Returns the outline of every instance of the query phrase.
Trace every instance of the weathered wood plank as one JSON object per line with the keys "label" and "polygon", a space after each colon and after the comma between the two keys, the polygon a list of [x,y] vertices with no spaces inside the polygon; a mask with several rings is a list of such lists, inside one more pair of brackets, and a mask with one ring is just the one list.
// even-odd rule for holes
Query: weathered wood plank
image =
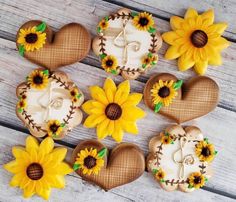
{"label": "weathered wood plank", "polygon": [[172,15],[184,16],[187,8],[191,7],[196,9],[200,12],[203,12],[209,9],[214,9],[215,13],[215,22],[228,22],[229,25],[224,35],[224,36],[235,41],[236,39],[236,26],[234,21],[236,14],[236,1],[232,0],[213,0],[215,1],[209,0],[199,1],[191,0],[193,1],[187,0],[170,0],[166,2],[165,1],[145,0],[131,0],[127,1],[115,0],[108,0],[108,2],[115,3],[122,6],[129,7],[140,10],[144,10],[149,12],[158,17],[169,19]]}
{"label": "weathered wood plank", "polygon": [[[208,115],[195,120],[188,123],[188,125],[193,124],[200,127],[213,143],[214,142],[219,153],[213,165],[216,174],[206,186],[228,193],[236,193],[236,189],[235,185],[236,175],[232,170],[232,167],[236,169],[236,164],[234,160],[236,153],[234,149],[236,145],[235,132],[235,127],[236,113],[217,107],[215,111],[212,112]],[[20,57],[14,48],[14,43],[1,39],[0,40],[0,86],[0,90],[3,96],[0,102],[0,121],[5,124],[9,124],[15,127],[24,128],[22,124],[15,115],[15,105],[17,101],[15,94],[15,88],[35,66],[29,62]],[[125,135],[124,141],[137,143],[147,154],[147,147],[149,139],[165,128],[171,122],[159,115],[156,115],[141,103],[141,108],[145,109],[147,113],[146,118],[138,122],[140,130],[139,136]],[[82,90],[85,94],[85,99],[89,98],[88,86],[93,85],[102,85],[107,75],[100,69],[80,63],[77,63],[66,68],[62,68]],[[64,141],[74,145],[78,144],[81,139],[96,138],[95,131],[94,129],[86,129],[80,125],[73,130],[65,139]],[[132,91],[142,92],[144,85],[145,84],[138,81],[131,81],[131,87]],[[109,146],[114,146],[115,143],[110,137],[103,141]],[[117,76],[114,81],[119,82],[123,79]]]}
{"label": "weathered wood plank", "polygon": [[[226,197],[207,191],[201,189],[190,194],[185,194],[181,192],[175,192],[169,193],[162,190],[147,172],[136,181],[131,183],[111,190],[107,192],[105,192],[99,188],[81,180],[81,178],[75,174],[72,174],[66,177],[66,181],[67,185],[65,189],[61,190],[53,190],[50,201],[63,201],[67,202],[72,201],[108,201],[177,201],[181,201],[185,202],[190,201],[214,201],[233,201],[233,199]],[[25,139],[27,134],[10,129],[0,126],[0,134],[6,134],[0,136],[0,141],[1,145],[0,150],[0,166],[8,162],[13,159],[11,152],[11,147],[17,145],[24,145]],[[0,201],[16,202],[21,201],[43,201],[39,197],[35,196],[29,200],[24,200],[21,196],[21,191],[18,189],[9,187],[8,183],[12,175],[6,171],[1,167],[0,170],[0,180],[1,178],[0,188],[1,192],[0,197]],[[70,157],[71,149],[69,149],[67,159],[71,158]]]}
{"label": "weathered wood plank", "polygon": [[[19,27],[25,22],[32,19],[39,19],[44,20],[56,30],[64,24],[75,21],[80,23],[87,27],[91,34],[95,36],[96,26],[100,19],[113,11],[115,11],[121,7],[108,2],[91,0],[89,1],[84,0],[78,1],[66,1],[62,0],[50,1],[43,0],[39,1],[35,0],[30,1],[30,3],[26,0],[17,1],[15,0],[0,0],[0,37],[12,40],[15,40],[15,35]],[[234,65],[236,60],[236,44],[234,42],[223,54],[223,58],[224,64],[220,67],[209,67],[208,69],[207,76],[209,76],[216,80],[220,86],[221,90],[221,96],[220,105],[227,109],[236,111],[236,87],[236,73]],[[165,44],[160,51],[160,59],[156,68],[155,68],[147,74],[139,78],[139,81],[145,82],[153,73],[160,72],[168,72],[173,74],[180,78],[186,79],[196,75],[192,70],[185,72],[181,72],[177,71],[176,61],[168,61],[163,59],[163,55],[166,51],[167,45]],[[165,20],[159,18],[155,18],[156,23],[158,26],[159,31],[163,32],[169,30],[169,23]],[[97,57],[90,51],[89,56],[82,63],[91,64],[94,66],[100,66],[100,64]],[[126,1],[127,4],[130,1]]]}

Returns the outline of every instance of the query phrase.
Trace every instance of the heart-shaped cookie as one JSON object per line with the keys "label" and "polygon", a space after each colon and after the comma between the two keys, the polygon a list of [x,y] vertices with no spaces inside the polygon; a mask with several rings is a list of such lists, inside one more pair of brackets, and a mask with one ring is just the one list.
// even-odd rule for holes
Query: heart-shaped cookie
{"label": "heart-shaped cookie", "polygon": [[17,35],[16,45],[20,52],[20,54],[32,62],[51,70],[55,70],[56,68],[71,64],[81,60],[87,55],[90,49],[90,45],[91,41],[90,35],[86,28],[79,24],[75,23],[71,23],[64,26],[57,32],[53,32],[49,26],[42,22],[33,20],[25,23],[20,28]]}
{"label": "heart-shaped cookie", "polygon": [[177,189],[186,192],[191,192],[204,186],[205,184],[212,175],[211,163],[217,153],[215,149],[213,144],[211,144],[207,138],[204,138],[202,133],[200,129],[194,126],[183,128],[179,125],[172,125],[159,135],[155,136],[150,140],[149,145],[149,154],[147,158],[147,165],[148,171],[152,173],[154,177],[160,184],[162,188],[168,191],[173,191]]}
{"label": "heart-shaped cookie", "polygon": [[[154,99],[158,100],[160,95],[165,99],[170,93],[173,99],[172,101],[168,100],[170,106],[164,106],[162,104],[159,113],[174,120],[178,123],[182,123],[196,118],[204,115],[212,111],[217,105],[219,98],[219,88],[216,82],[208,77],[204,76],[198,76],[191,79],[181,87],[178,88],[179,83],[175,76],[167,73],[163,73],[161,74],[155,75],[148,80],[144,89],[144,102],[150,109],[155,110],[156,105],[154,103]],[[162,84],[167,86],[170,90],[163,88]],[[155,98],[155,91],[158,98]],[[162,88],[162,92],[160,92],[161,87]],[[162,81],[160,85],[160,80]],[[156,90],[152,89],[156,88]]]}
{"label": "heart-shaped cookie", "polygon": [[[110,151],[109,155],[105,154],[103,158],[104,160],[104,164],[101,168],[97,175],[93,173],[89,175],[87,174],[83,174],[83,169],[79,169],[76,171],[84,180],[89,181],[101,187],[105,190],[108,190],[113,188],[119,186],[129,183],[135,180],[142,175],[145,169],[145,159],[143,153],[139,147],[133,144],[129,143],[121,143]],[[72,165],[75,165],[76,159],[78,159],[78,155],[82,150],[84,161],[85,162],[89,159],[85,157],[86,152],[83,152],[87,149],[89,151],[92,149],[96,149],[96,151],[100,151],[106,147],[101,142],[94,140],[87,140],[82,142],[77,146],[73,152],[72,157]],[[91,160],[90,163],[84,164],[92,168]],[[93,151],[92,153],[94,154],[97,152]]]}

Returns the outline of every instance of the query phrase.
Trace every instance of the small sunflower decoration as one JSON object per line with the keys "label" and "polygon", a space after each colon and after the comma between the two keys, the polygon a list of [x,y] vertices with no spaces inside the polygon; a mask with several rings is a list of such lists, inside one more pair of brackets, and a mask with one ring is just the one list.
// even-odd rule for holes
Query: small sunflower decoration
{"label": "small sunflower decoration", "polygon": [[189,8],[186,13],[184,19],[177,16],[171,17],[170,22],[171,27],[174,31],[167,32],[162,35],[165,42],[171,45],[165,54],[165,58],[170,60],[178,58],[178,66],[180,71],[184,71],[189,69],[193,67],[197,74],[203,75],[206,71],[208,64],[217,66],[222,64],[221,51],[229,46],[230,44],[225,38],[221,37],[224,31],[227,27],[227,23],[220,23],[214,24],[214,10],[209,10],[200,15],[199,15],[195,9]]}
{"label": "small sunflower decoration", "polygon": [[71,98],[73,102],[77,102],[82,96],[81,92],[80,94],[77,88],[74,88],[71,90],[70,91]]}
{"label": "small sunflower decoration", "polygon": [[10,186],[17,187],[23,190],[23,197],[28,198],[36,194],[42,197],[43,199],[48,200],[51,192],[51,188],[57,188],[61,189],[65,187],[64,175],[71,173],[73,171],[67,163],[63,162],[67,152],[67,148],[58,148],[54,149],[54,142],[52,138],[49,137],[45,138],[40,145],[35,137],[28,136],[26,140],[26,148],[18,146],[12,148],[12,153],[15,158],[16,159],[4,165],[4,168],[8,171],[14,174],[14,175],[10,182]]}
{"label": "small sunflower decoration", "polygon": [[142,100],[142,94],[136,93],[130,94],[130,84],[128,80],[123,82],[117,87],[112,79],[108,78],[104,84],[103,89],[97,86],[90,87],[90,92],[93,99],[88,101],[82,105],[83,110],[90,116],[84,121],[84,126],[88,128],[97,128],[97,133],[98,139],[103,139],[108,136],[112,136],[116,142],[121,142],[123,138],[123,131],[134,134],[138,134],[138,129],[136,124],[136,120],[145,117],[145,112],[141,109],[135,106]]}
{"label": "small sunflower decoration", "polygon": [[26,108],[27,104],[26,100],[22,98],[18,101],[17,105],[17,109],[20,113],[23,112],[24,109]]}
{"label": "small sunflower decoration", "polygon": [[73,168],[76,172],[78,169],[82,169],[81,170],[84,175],[90,175],[92,174],[97,175],[101,169],[104,165],[104,157],[107,153],[107,149],[105,148],[101,149],[98,153],[97,150],[97,149],[90,148],[90,150],[89,151],[86,147],[85,149],[80,151],[81,152],[77,154],[78,158],[76,158],[76,160],[73,166]]}
{"label": "small sunflower decoration", "polygon": [[196,146],[196,147],[195,151],[197,156],[199,157],[200,161],[209,162],[211,162],[214,158],[217,153],[217,151],[215,151],[214,146],[212,143],[211,145],[206,137],[204,140],[205,141],[200,141]]}
{"label": "small sunflower decoration", "polygon": [[164,171],[160,168],[161,169],[153,169],[152,171],[156,179],[161,182],[165,182],[164,178],[165,178],[166,175]]}
{"label": "small sunflower decoration", "polygon": [[116,57],[112,55],[106,55],[102,54],[101,59],[102,57],[102,64],[101,64],[105,71],[113,74],[117,74],[117,72],[118,62]]}
{"label": "small sunflower decoration", "polygon": [[151,33],[155,33],[156,31],[157,30],[153,27],[154,25],[154,21],[151,14],[147,13],[148,12],[144,12],[138,13],[132,12],[131,14],[133,17],[133,25],[139,30],[143,31],[147,31]]}
{"label": "small sunflower decoration", "polygon": [[108,20],[109,22],[109,17],[107,16],[101,20],[98,25],[97,30],[98,33],[101,33],[101,31],[105,30],[109,27],[109,23]]}
{"label": "small sunflower decoration", "polygon": [[158,60],[158,55],[155,55],[149,52],[144,58],[143,56],[142,63],[142,68],[144,69],[149,68],[149,67],[154,65],[157,64]]}
{"label": "small sunflower decoration", "polygon": [[205,177],[204,176],[204,175],[199,172],[195,172],[193,173],[189,176],[188,181],[189,185],[188,188],[193,188],[198,189],[204,186],[205,185],[205,181],[206,182],[209,180]]}
{"label": "small sunflower decoration", "polygon": [[162,106],[169,106],[172,102],[174,98],[178,95],[177,90],[182,87],[183,81],[181,80],[179,80],[175,82],[173,80],[167,81],[160,80],[154,84],[151,90],[151,93],[152,101],[154,105],[154,110],[156,113],[160,110]]}
{"label": "small sunflower decoration", "polygon": [[41,23],[41,24],[37,26],[31,27],[24,29],[20,29],[19,34],[19,38],[18,36],[17,42],[19,45],[19,52],[22,57],[26,51],[27,52],[37,50],[43,47],[43,46],[46,42],[46,33],[42,33],[45,31],[46,27],[46,23],[44,22]]}
{"label": "small sunflower decoration", "polygon": [[47,87],[48,83],[49,71],[47,70],[34,70],[34,72],[33,70],[27,78],[27,81],[30,86],[31,87],[35,89],[40,90],[45,89],[43,88]]}
{"label": "small sunflower decoration", "polygon": [[60,136],[61,132],[62,133],[64,126],[65,128],[65,123],[60,123],[60,121],[58,120],[50,120],[49,122],[48,120],[47,126],[47,130],[48,136],[52,137],[56,137]]}
{"label": "small sunflower decoration", "polygon": [[173,137],[173,136],[166,132],[162,133],[161,134],[161,140],[162,144],[174,144]]}

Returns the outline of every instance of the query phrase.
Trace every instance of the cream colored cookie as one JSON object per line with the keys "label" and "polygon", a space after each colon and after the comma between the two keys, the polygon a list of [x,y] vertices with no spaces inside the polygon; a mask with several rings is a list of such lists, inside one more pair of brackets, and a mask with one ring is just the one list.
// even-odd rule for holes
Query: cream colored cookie
{"label": "cream colored cookie", "polygon": [[119,12],[104,17],[99,23],[97,29],[98,36],[94,38],[92,46],[94,53],[100,57],[101,61],[101,66],[105,71],[116,75],[121,74],[126,79],[135,79],[142,73],[144,73],[151,68],[157,64],[158,58],[157,51],[161,48],[162,42],[161,36],[156,29],[154,21],[151,14],[144,12],[138,13],[132,12],[128,9],[123,8],[117,11]]}
{"label": "cream colored cookie", "polygon": [[83,103],[84,99],[83,93],[79,90],[77,86],[71,81],[65,73],[61,72],[52,72],[52,73],[47,70],[38,69],[31,72],[24,83],[20,84],[17,88],[16,93],[19,100],[16,107],[16,114],[22,121],[29,130],[31,134],[37,137],[42,137],[46,135],[52,136],[55,139],[61,139],[71,130],[76,126],[80,124],[82,120],[82,113],[79,107]]}
{"label": "cream colored cookie", "polygon": [[205,185],[205,184],[212,175],[210,164],[217,152],[215,150],[213,145],[208,142],[208,139],[204,139],[202,133],[199,128],[192,126],[183,129],[180,125],[175,125],[167,128],[164,132],[159,135],[152,138],[149,143],[149,154],[147,160],[147,165],[148,171],[153,173],[154,178],[159,182],[162,188],[168,191],[173,191],[177,189],[186,192],[191,192]]}

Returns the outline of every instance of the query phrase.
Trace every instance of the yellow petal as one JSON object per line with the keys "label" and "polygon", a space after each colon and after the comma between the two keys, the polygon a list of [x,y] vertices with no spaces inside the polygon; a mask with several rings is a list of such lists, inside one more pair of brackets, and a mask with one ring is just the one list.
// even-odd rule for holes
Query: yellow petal
{"label": "yellow petal", "polygon": [[207,11],[202,14],[201,15],[202,19],[206,22],[208,23],[206,25],[208,26],[212,24],[213,24],[214,20],[214,11],[215,10],[211,9]]}
{"label": "yellow petal", "polygon": [[48,176],[47,177],[48,181],[51,186],[55,188],[59,188],[60,189],[65,187],[65,180],[64,176],[58,175],[53,175],[55,176],[50,175]]}
{"label": "yellow petal", "polygon": [[163,34],[162,35],[163,40],[167,43],[171,45],[174,45],[176,41],[176,40],[180,38],[181,37],[177,35],[176,32],[172,31],[168,32],[167,32]]}
{"label": "yellow petal", "polygon": [[98,124],[102,122],[102,121],[106,119],[106,117],[103,113],[102,115],[92,114],[93,115],[89,115],[86,119],[84,123],[84,126],[88,128],[93,128]]}
{"label": "yellow petal", "polygon": [[10,182],[10,186],[14,187],[19,186],[20,186],[20,182],[21,184],[22,178],[25,176],[21,173],[17,173],[19,174],[15,174],[12,178]]}
{"label": "yellow petal", "polygon": [[222,58],[220,52],[215,50],[213,47],[209,46],[208,47],[208,59],[209,57],[208,62],[210,65],[219,66],[217,65],[222,65]]}
{"label": "yellow petal", "polygon": [[226,38],[220,37],[219,38],[211,40],[209,40],[209,44],[211,44],[211,46],[218,50],[222,50],[226,48],[230,45],[230,42],[225,39]]}
{"label": "yellow petal", "polygon": [[208,64],[208,62],[207,61],[203,61],[199,60],[201,61],[196,62],[194,66],[194,68],[197,74],[202,75],[204,75],[206,71]]}
{"label": "yellow petal", "polygon": [[218,24],[213,24],[207,28],[207,32],[205,33],[211,33],[216,32],[221,35],[222,33],[223,35],[223,33],[227,27],[229,25],[226,23],[216,23]]}
{"label": "yellow petal", "polygon": [[59,175],[65,175],[69,174],[73,172],[73,170],[67,163],[63,162],[61,163],[56,167],[55,172],[56,173]]}
{"label": "yellow petal", "polygon": [[3,166],[7,171],[15,174],[21,172],[25,169],[25,165],[23,163],[19,164],[16,160],[14,160],[8,163]]}
{"label": "yellow petal", "polygon": [[108,104],[108,101],[105,93],[103,89],[97,86],[91,86],[90,88],[90,92],[93,99],[98,101],[106,105]]}
{"label": "yellow petal", "polygon": [[39,151],[40,155],[44,156],[45,155],[50,153],[50,151],[51,153],[54,147],[54,142],[52,138],[50,137],[48,137],[44,139],[41,143],[39,147]]}
{"label": "yellow petal", "polygon": [[135,122],[123,121],[122,120],[122,125],[125,132],[133,134],[138,134],[138,128],[136,123]]}
{"label": "yellow petal", "polygon": [[66,156],[67,150],[66,148],[58,147],[57,149],[56,147],[50,155],[52,157],[54,164],[57,164],[64,160],[65,156]]}
{"label": "yellow petal", "polygon": [[45,200],[48,200],[50,196],[51,192],[51,188],[47,189],[43,189],[37,194],[40,196]]}
{"label": "yellow petal", "polygon": [[118,120],[119,121],[115,121],[115,129],[112,134],[112,138],[117,142],[118,142],[118,143],[122,141],[123,137],[123,135],[124,135],[122,130],[120,121]]}
{"label": "yellow petal", "polygon": [[24,188],[23,197],[26,198],[30,198],[33,194],[34,196],[35,191],[34,190],[34,186],[26,186],[28,187]]}
{"label": "yellow petal", "polygon": [[178,66],[180,71],[184,71],[192,67],[193,67],[194,63],[195,64],[191,57],[188,57],[187,54],[189,53],[186,53],[182,55],[178,60]]}
{"label": "yellow petal", "polygon": [[28,150],[33,149],[38,150],[39,146],[39,144],[37,140],[37,139],[32,136],[28,136],[26,139],[26,151],[30,151]]}
{"label": "yellow petal", "polygon": [[12,152],[13,156],[17,159],[18,158],[23,158],[27,156],[28,158],[28,154],[24,148],[20,146],[15,146],[12,148]]}
{"label": "yellow petal", "polygon": [[88,114],[89,114],[93,113],[91,111],[94,107],[92,103],[95,101],[92,100],[90,100],[86,102],[82,105],[82,109]]}
{"label": "yellow petal", "polygon": [[137,107],[126,107],[128,108],[123,108],[122,110],[122,114],[121,118],[124,120],[134,121],[138,119],[142,118],[146,115],[144,111],[141,109]]}
{"label": "yellow petal", "polygon": [[170,19],[170,25],[173,30],[180,29],[183,27],[181,26],[184,21],[184,19],[177,16],[172,16]]}
{"label": "yellow petal", "polygon": [[190,18],[194,18],[198,16],[198,14],[196,10],[192,8],[188,8],[187,12],[186,12],[184,17],[185,19]]}
{"label": "yellow petal", "polygon": [[112,79],[111,78],[107,78],[105,82],[104,83],[104,89],[107,96],[107,99],[110,101],[108,102],[113,102],[114,97],[117,89],[116,85]]}
{"label": "yellow petal", "polygon": [[180,46],[173,46],[169,47],[165,54],[165,59],[169,59],[170,60],[178,58],[180,56],[179,47]]}
{"label": "yellow petal", "polygon": [[125,102],[121,105],[122,107],[135,106],[139,104],[139,103],[142,99],[143,95],[140,93],[133,93],[131,94],[130,94]]}
{"label": "yellow petal", "polygon": [[97,133],[98,139],[104,139],[108,134],[107,128],[110,121],[108,120],[110,119],[105,119],[104,121],[99,124],[98,123],[97,129]]}
{"label": "yellow petal", "polygon": [[127,98],[129,94],[130,90],[130,85],[129,80],[127,80],[119,84],[118,89],[115,95],[114,102],[120,104],[120,105],[125,101],[126,101]]}
{"label": "yellow petal", "polygon": [[107,128],[108,134],[109,135],[111,135],[113,133],[114,129],[114,121],[110,120],[110,121]]}

